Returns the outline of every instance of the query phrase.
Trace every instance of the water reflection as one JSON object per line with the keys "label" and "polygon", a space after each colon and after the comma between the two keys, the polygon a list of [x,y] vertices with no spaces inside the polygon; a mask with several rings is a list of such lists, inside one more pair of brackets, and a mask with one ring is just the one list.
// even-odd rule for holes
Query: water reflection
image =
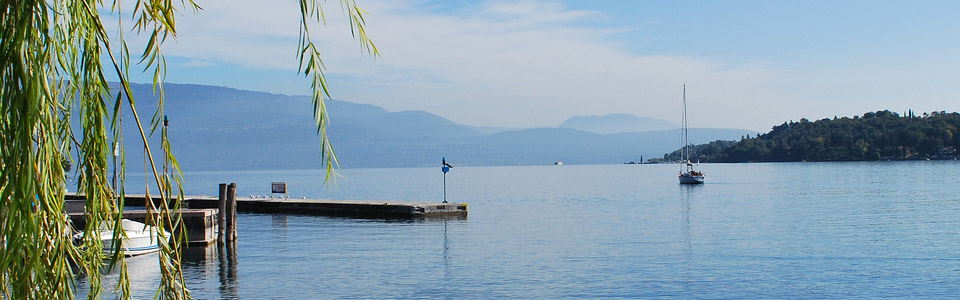
{"label": "water reflection", "polygon": [[460,215],[431,215],[421,216],[410,219],[408,219],[415,223],[434,222],[443,221],[445,225],[447,221],[466,221],[468,216],[465,214]]}
{"label": "water reflection", "polygon": [[288,218],[286,214],[273,214],[271,217],[273,229],[276,230],[281,228],[285,229],[287,226],[287,222]]}
{"label": "water reflection", "polygon": [[680,223],[681,229],[682,251],[683,275],[682,285],[685,293],[691,293],[695,279],[694,268],[695,270],[692,243],[692,228],[690,216],[695,197],[700,192],[702,185],[679,185],[681,217]]}
{"label": "water reflection", "polygon": [[[217,243],[209,245],[194,245],[183,249],[182,256],[182,263],[188,287],[191,291],[191,296],[197,299],[210,298],[218,293],[220,299],[239,299],[237,268],[238,263],[236,243]],[[216,278],[219,286],[203,286],[207,278]]]}
{"label": "water reflection", "polygon": [[448,236],[448,222],[445,218],[443,221],[443,250],[442,255],[444,266],[444,276],[445,282],[449,282],[451,278],[450,269],[450,264],[449,249],[450,251]]}
{"label": "water reflection", "polygon": [[271,230],[273,235],[282,242],[286,242],[288,227],[287,221],[289,217],[285,214],[275,214],[271,216]]}
{"label": "water reflection", "polygon": [[[131,292],[135,294],[139,291],[147,291],[156,290],[160,281],[159,253],[151,253],[153,254],[142,255],[126,258],[127,272],[130,279],[130,284]],[[109,271],[103,278],[112,283],[119,277],[119,267]],[[107,284],[103,287],[109,287]]]}
{"label": "water reflection", "polygon": [[695,196],[695,195],[699,193],[702,187],[701,185],[679,185],[681,212],[681,232],[684,245],[683,253],[684,252],[685,259],[690,260],[692,256],[692,239],[690,215]]}
{"label": "water reflection", "polygon": [[[130,294],[135,298],[146,297],[146,295],[152,295],[158,289],[160,282],[160,276],[159,253],[148,254],[125,258],[127,273],[130,279]],[[115,265],[112,269],[108,268],[105,261],[105,264],[101,270],[101,288],[100,293],[101,297],[108,298],[111,296],[117,297],[116,289],[119,282],[121,269],[119,265]],[[85,298],[90,294],[89,279],[87,275],[79,270],[75,270],[77,273],[77,298]]]}
{"label": "water reflection", "polygon": [[231,241],[230,243],[218,244],[219,274],[220,287],[219,288],[221,299],[235,299],[239,298],[238,289],[237,267],[238,261],[236,243]]}

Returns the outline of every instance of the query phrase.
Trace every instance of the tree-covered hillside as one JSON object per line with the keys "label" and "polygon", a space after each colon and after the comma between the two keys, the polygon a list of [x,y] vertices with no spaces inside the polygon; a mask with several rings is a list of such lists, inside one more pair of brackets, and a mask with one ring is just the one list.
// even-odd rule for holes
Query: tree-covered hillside
{"label": "tree-covered hillside", "polygon": [[[718,155],[723,151],[737,144],[736,140],[717,140],[706,144],[692,145],[688,147],[693,161],[709,162],[704,160]],[[663,161],[667,162],[680,160],[680,151],[678,150],[664,156]],[[741,138],[745,139],[746,137]],[[654,161],[655,159],[650,161]]]}
{"label": "tree-covered hillside", "polygon": [[[798,122],[786,122],[773,128],[770,132],[753,137],[748,136],[731,145],[716,143],[694,146],[692,159],[704,162],[768,162],[791,161],[851,161],[893,159],[955,159],[960,145],[960,113],[930,112],[917,117],[911,111],[902,116],[894,112],[885,110],[866,113],[862,116],[827,119],[812,121],[803,118]],[[666,160],[675,160],[679,152],[664,155]]]}

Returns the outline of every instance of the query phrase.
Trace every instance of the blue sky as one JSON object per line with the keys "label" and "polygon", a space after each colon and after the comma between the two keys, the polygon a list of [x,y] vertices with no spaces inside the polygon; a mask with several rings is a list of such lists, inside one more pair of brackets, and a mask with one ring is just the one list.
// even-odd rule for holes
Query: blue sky
{"label": "blue sky", "polygon": [[[624,113],[679,122],[681,85],[686,83],[691,127],[740,128],[765,131],[785,121],[856,115],[875,110],[959,111],[960,79],[960,19],[953,15],[960,10],[960,2],[946,1],[452,1],[357,0],[368,12],[368,31],[383,55],[375,60],[362,53],[357,42],[351,38],[336,1],[327,2],[328,26],[315,36],[320,42],[335,99],[378,105],[392,111],[426,110],[465,125],[515,127],[555,126],[570,116]],[[297,73],[296,47],[299,17],[296,1],[248,0],[197,0],[204,10],[195,15],[188,12],[178,20],[180,34],[176,42],[165,45],[169,71],[167,82],[205,84],[285,94],[308,94],[310,83]]]}

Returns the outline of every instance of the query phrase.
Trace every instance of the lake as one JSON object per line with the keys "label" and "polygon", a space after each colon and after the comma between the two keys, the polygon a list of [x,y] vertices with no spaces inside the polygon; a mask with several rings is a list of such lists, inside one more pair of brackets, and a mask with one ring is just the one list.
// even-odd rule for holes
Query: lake
{"label": "lake", "polygon": [[[402,220],[357,219],[301,215],[240,214],[237,248],[193,247],[186,250],[183,265],[188,286],[195,298],[386,299],[617,298],[775,298],[954,298],[960,292],[960,163],[953,161],[703,164],[707,184],[687,187],[677,184],[678,165],[579,165],[503,167],[455,167],[446,177],[448,200],[469,203],[469,217]],[[344,169],[335,186],[323,184],[323,171],[185,172],[185,194],[216,195],[218,182],[237,182],[239,196],[269,195],[271,181],[286,181],[291,197],[408,201],[442,201],[443,177],[439,168],[375,169]],[[156,256],[129,258],[138,299],[152,297],[156,284]],[[142,191],[143,177],[128,178],[128,193]]]}

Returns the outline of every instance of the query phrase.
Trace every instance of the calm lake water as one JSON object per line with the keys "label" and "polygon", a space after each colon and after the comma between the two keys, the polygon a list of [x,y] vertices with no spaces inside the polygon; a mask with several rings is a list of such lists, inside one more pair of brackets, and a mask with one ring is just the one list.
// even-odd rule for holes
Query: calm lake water
{"label": "calm lake water", "polygon": [[[383,299],[596,298],[832,298],[956,298],[960,291],[960,163],[953,161],[922,161],[918,162],[703,164],[708,182],[701,186],[682,186],[677,183],[677,165],[617,165],[501,167],[457,167],[446,175],[448,200],[469,203],[469,217],[457,219],[373,220],[297,215],[241,214],[238,219],[239,239],[235,250],[196,246],[187,250],[183,264],[190,291],[196,298]],[[442,201],[442,174],[438,168],[344,169],[336,187],[324,185],[322,171],[186,172],[185,194],[216,195],[219,182],[237,182],[239,196],[268,194],[271,181],[286,181],[292,197],[410,201]],[[156,284],[156,255],[129,259],[139,299],[152,297]]]}

